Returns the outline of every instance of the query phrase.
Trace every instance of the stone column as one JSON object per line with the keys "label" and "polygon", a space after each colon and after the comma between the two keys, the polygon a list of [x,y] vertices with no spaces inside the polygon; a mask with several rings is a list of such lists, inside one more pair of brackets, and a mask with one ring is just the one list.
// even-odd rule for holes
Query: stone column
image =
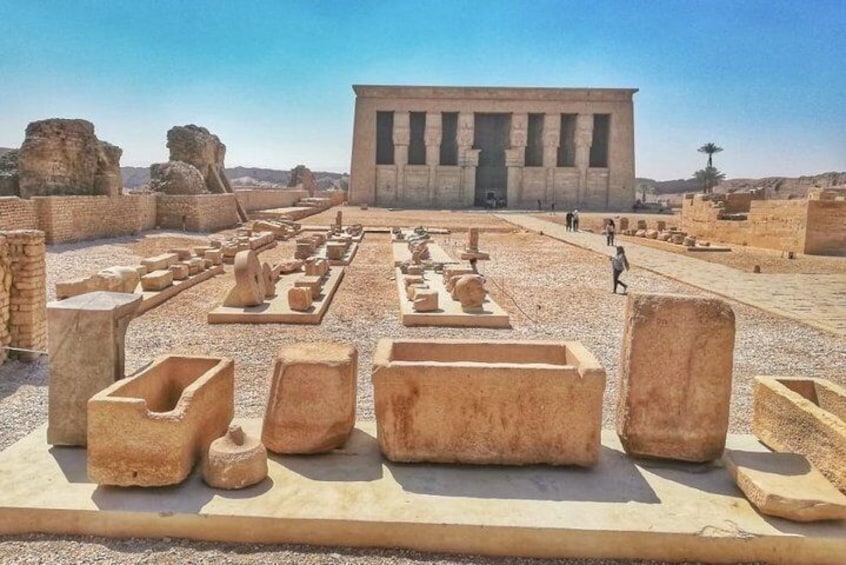
{"label": "stone column", "polygon": [[461,169],[460,186],[461,202],[468,207],[472,207],[475,200],[475,177],[478,164],[480,150],[472,148],[474,140],[474,132],[475,124],[473,112],[460,112],[458,118],[457,144],[458,148],[458,163]]}
{"label": "stone column", "polygon": [[99,291],[76,296],[62,301],[50,303],[47,308],[49,353],[48,420],[47,440],[50,445],[87,445],[87,402],[90,397],[124,377],[125,341],[126,329],[141,303],[142,295]]}
{"label": "stone column", "polygon": [[430,205],[435,204],[435,193],[437,182],[437,168],[439,164],[440,156],[440,147],[442,140],[442,119],[441,112],[427,112],[424,139],[426,147],[426,163],[429,168],[428,200]]}
{"label": "stone column", "polygon": [[577,191],[576,200],[580,205],[586,200],[587,190],[587,179],[593,134],[593,114],[578,114],[576,125],[575,142],[576,146],[575,163],[579,173],[579,185]]}
{"label": "stone column", "polygon": [[560,114],[545,114],[544,118],[543,135],[543,164],[545,171],[546,180],[545,187],[545,199],[550,202],[556,201],[554,182],[554,174],[558,159],[558,150],[560,142],[560,129],[561,119]]}
{"label": "stone column", "polygon": [[524,113],[512,113],[509,147],[505,152],[505,156],[507,171],[507,199],[509,207],[517,204],[521,201],[522,193],[522,174],[525,163],[525,150],[527,142],[527,131],[528,114]]}
{"label": "stone column", "polygon": [[396,189],[395,204],[405,201],[405,167],[408,163],[408,148],[410,141],[410,112],[394,112],[394,119],[393,140],[394,148],[394,160],[397,175],[396,182]]}
{"label": "stone column", "polygon": [[[4,233],[8,250],[8,269],[4,276],[4,291],[8,290],[9,310],[8,325],[10,346],[27,350],[40,351],[45,350],[47,338],[46,317],[46,249],[44,232],[36,230],[12,230]],[[38,353],[12,351],[9,356],[24,361],[32,361],[38,358]]]}

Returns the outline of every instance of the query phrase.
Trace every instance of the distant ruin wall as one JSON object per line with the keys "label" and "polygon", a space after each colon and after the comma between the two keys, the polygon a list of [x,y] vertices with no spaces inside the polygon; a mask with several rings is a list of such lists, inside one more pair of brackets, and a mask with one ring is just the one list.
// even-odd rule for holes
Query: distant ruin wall
{"label": "distant ruin wall", "polygon": [[34,197],[38,228],[44,231],[47,243],[52,244],[136,234],[142,231],[152,229],[156,226],[156,203],[154,195],[128,195],[118,197],[96,196]]}
{"label": "distant ruin wall", "polygon": [[163,229],[175,229],[196,232],[211,232],[233,227],[239,223],[236,207],[236,196],[232,194],[174,195],[158,194],[156,198],[156,206],[157,226]]}
{"label": "distant ruin wall", "polygon": [[38,225],[34,201],[21,199],[17,197],[0,197],[0,230],[29,229],[37,229]]}
{"label": "distant ruin wall", "polygon": [[846,201],[838,200],[807,200],[807,225],[805,237],[805,253],[809,254],[832,255],[846,256]]}
{"label": "distant ruin wall", "polygon": [[246,211],[251,211],[290,207],[294,205],[299,199],[308,197],[308,191],[297,189],[240,189],[236,188],[235,193],[238,200]]}
{"label": "distant ruin wall", "polygon": [[0,364],[8,357],[30,360],[37,358],[37,353],[7,352],[6,346],[37,351],[44,351],[46,347],[46,253],[44,233],[36,230],[13,230],[0,232],[0,281],[0,348]]}
{"label": "distant ruin wall", "polygon": [[340,190],[325,190],[321,191],[314,191],[314,197],[321,198],[327,198],[331,201],[331,206],[335,206],[343,204],[347,199],[347,192]]}

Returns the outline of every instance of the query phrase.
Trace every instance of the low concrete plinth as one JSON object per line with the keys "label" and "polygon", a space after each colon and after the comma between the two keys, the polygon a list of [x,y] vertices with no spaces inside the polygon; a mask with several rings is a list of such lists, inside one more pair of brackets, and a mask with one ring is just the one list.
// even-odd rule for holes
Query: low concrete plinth
{"label": "low concrete plinth", "polygon": [[[436,242],[429,240],[428,245],[428,250],[431,258],[427,260],[433,263],[450,264],[454,264],[460,262],[452,258]],[[412,257],[411,253],[408,248],[408,242],[400,240],[392,242],[392,246],[394,265],[396,267],[404,263],[411,261]]]}
{"label": "low concrete plinth", "polygon": [[136,293],[142,295],[143,299],[138,310],[139,315],[161,304],[184,290],[209,279],[216,275],[225,273],[223,265],[215,265],[215,266],[182,280],[174,280],[173,284],[160,291],[143,291],[140,286],[136,288]]}
{"label": "low concrete plinth", "polygon": [[379,443],[384,455],[391,461],[517,465],[540,464],[592,466],[598,461],[605,371],[592,354],[578,342],[439,340],[401,340],[381,339],[374,355],[372,376]]}
{"label": "low concrete plinth", "polygon": [[[759,515],[735,486],[725,469],[714,465],[642,464],[625,456],[613,431],[604,433],[600,463],[591,470],[562,467],[460,467],[385,463],[380,455],[373,423],[360,423],[343,450],[309,457],[271,455],[268,461],[269,479],[238,492],[237,497],[204,485],[198,469],[179,486],[143,489],[99,488],[85,477],[85,450],[74,448],[48,448],[43,426],[0,454],[0,534],[16,535],[35,532],[118,537],[174,537],[240,543],[286,543],[365,547],[399,547],[423,551],[551,558],[608,558],[731,563],[760,561],[788,565],[840,565],[846,550],[846,526],[841,522],[798,524]],[[728,436],[727,448],[747,450],[763,450],[753,436]],[[259,435],[261,420],[238,421],[249,434]]]}

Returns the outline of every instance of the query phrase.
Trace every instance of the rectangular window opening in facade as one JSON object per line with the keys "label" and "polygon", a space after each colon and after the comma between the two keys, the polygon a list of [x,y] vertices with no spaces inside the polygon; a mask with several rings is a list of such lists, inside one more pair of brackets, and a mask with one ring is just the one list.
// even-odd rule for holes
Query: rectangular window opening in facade
{"label": "rectangular window opening in facade", "polygon": [[525,153],[525,167],[539,167],[543,166],[543,132],[544,114],[528,114],[527,143]]}
{"label": "rectangular window opening in facade", "polygon": [[376,117],[376,165],[394,165],[393,127],[393,112],[378,111]]}
{"label": "rectangular window opening in facade", "polygon": [[559,146],[557,158],[557,167],[575,167],[575,162],[576,149],[575,142],[575,134],[576,130],[577,114],[562,114],[561,117]]}
{"label": "rectangular window opening in facade", "polygon": [[426,112],[410,112],[410,137],[408,153],[408,165],[426,165],[425,131],[426,123]]}
{"label": "rectangular window opening in facade", "polygon": [[608,156],[610,125],[610,114],[594,114],[593,118],[593,135],[590,155],[589,166],[593,168],[608,168]]}
{"label": "rectangular window opening in facade", "polygon": [[440,165],[451,166],[458,166],[458,160],[457,131],[458,112],[442,112],[442,139],[440,147]]}

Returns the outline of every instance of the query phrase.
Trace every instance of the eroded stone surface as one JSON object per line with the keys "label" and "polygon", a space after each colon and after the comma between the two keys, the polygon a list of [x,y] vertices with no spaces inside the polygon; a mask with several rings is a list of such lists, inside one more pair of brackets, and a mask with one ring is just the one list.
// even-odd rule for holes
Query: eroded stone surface
{"label": "eroded stone surface", "polygon": [[246,434],[240,425],[232,424],[224,436],[213,441],[209,447],[208,455],[203,461],[203,479],[209,486],[222,489],[241,489],[258,483],[264,480],[268,473],[266,448],[257,437]]}
{"label": "eroded stone surface", "polygon": [[301,287],[292,287],[289,288],[287,297],[289,306],[291,310],[303,312],[309,310],[312,306],[313,302],[312,293],[309,288]]}
{"label": "eroded stone surface", "polygon": [[262,432],[262,440],[269,451],[280,453],[315,453],[328,451],[343,446],[353,429],[355,420],[357,368],[358,353],[354,346],[336,343],[299,343],[280,348],[276,359]]}
{"label": "eroded stone surface", "polygon": [[735,327],[734,313],[728,304],[718,299],[676,295],[631,293],[628,297],[620,366],[620,395],[617,408],[616,427],[622,443],[628,453],[634,456],[674,459],[696,462],[709,461],[721,457],[728,426]]}
{"label": "eroded stone surface", "polygon": [[235,286],[231,290],[224,301],[223,305],[234,307],[256,306],[264,302],[265,294],[264,281],[261,266],[255,252],[251,250],[246,250],[236,253],[234,262]]}

